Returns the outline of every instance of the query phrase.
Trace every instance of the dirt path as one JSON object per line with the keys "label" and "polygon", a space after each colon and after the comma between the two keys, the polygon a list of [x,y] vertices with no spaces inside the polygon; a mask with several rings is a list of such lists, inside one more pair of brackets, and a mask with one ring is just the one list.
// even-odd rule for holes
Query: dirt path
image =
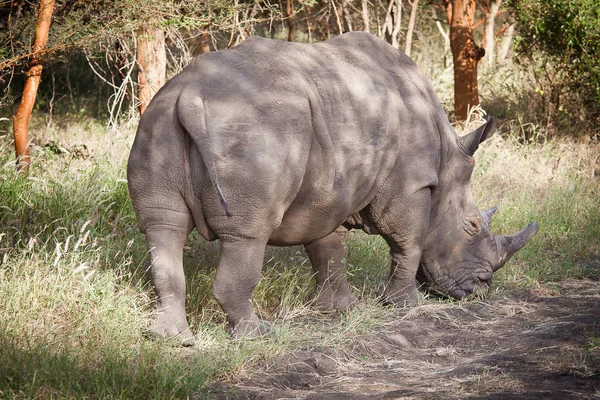
{"label": "dirt path", "polygon": [[398,321],[386,330],[357,340],[352,351],[346,354],[329,349],[312,349],[292,354],[264,367],[252,380],[232,384],[218,383],[211,390],[218,399],[501,399],[600,399],[600,282],[574,281],[548,285],[534,291],[514,293],[488,300],[446,305],[428,304],[408,310],[398,310]]}

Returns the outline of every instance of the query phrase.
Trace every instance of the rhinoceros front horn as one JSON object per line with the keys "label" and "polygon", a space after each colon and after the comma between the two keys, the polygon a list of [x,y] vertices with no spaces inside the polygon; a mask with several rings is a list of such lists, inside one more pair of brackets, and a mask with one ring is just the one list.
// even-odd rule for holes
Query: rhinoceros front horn
{"label": "rhinoceros front horn", "polygon": [[507,236],[497,236],[496,239],[498,246],[498,262],[493,264],[492,268],[494,272],[499,269],[518,251],[539,231],[539,225],[534,222],[527,226],[527,227],[515,234]]}

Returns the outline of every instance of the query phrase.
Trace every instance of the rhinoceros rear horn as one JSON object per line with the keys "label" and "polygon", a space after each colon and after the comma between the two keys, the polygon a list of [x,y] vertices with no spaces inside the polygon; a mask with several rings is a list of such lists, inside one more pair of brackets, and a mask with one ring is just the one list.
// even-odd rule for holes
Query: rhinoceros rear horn
{"label": "rhinoceros rear horn", "polygon": [[497,236],[496,238],[498,246],[498,262],[493,264],[492,268],[494,272],[499,269],[518,251],[538,232],[539,226],[537,223],[533,222],[525,228],[517,233],[509,236]]}
{"label": "rhinoceros rear horn", "polygon": [[491,223],[491,219],[498,209],[498,206],[494,206],[494,207],[488,210],[479,211],[482,218],[482,221],[489,227]]}
{"label": "rhinoceros rear horn", "polygon": [[472,156],[476,151],[481,143],[487,139],[492,136],[496,128],[496,121],[494,117],[490,115],[486,116],[486,121],[483,125],[467,135],[459,138],[459,143],[468,154]]}

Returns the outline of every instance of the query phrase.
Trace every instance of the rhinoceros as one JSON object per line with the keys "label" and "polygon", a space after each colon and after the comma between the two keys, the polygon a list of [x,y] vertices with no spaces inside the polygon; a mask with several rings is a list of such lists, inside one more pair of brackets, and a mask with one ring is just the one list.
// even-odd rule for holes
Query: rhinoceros
{"label": "rhinoceros", "polygon": [[130,154],[127,171],[128,185],[137,218],[149,247],[151,277],[157,297],[156,312],[149,329],[152,334],[190,343],[193,339],[185,314],[186,289],[182,262],[184,242],[194,227],[205,240],[220,240],[220,258],[211,292],[226,314],[233,336],[260,335],[269,331],[269,324],[257,317],[251,304],[251,295],[260,278],[266,245],[304,245],[315,273],[316,287],[313,301],[318,310],[348,310],[357,300],[346,280],[346,255],[345,230],[355,228],[382,236],[389,245],[392,260],[389,277],[383,282],[380,297],[386,303],[410,304],[418,299],[417,282],[458,299],[490,283],[493,274],[539,230],[536,222],[510,237],[491,234],[488,226],[494,210],[479,212],[468,185],[474,166],[473,155],[481,143],[492,135],[496,125],[493,118],[466,136],[459,137],[452,128],[431,85],[408,56],[373,35],[361,32],[344,34],[319,44],[301,44],[251,37],[233,49],[201,55],[159,90],[142,116]]}

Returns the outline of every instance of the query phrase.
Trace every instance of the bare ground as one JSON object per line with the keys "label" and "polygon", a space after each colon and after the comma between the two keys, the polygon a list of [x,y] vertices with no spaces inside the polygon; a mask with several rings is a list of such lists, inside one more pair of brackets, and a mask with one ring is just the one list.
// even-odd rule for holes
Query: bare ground
{"label": "bare ground", "polygon": [[429,303],[414,308],[393,310],[397,318],[386,328],[359,338],[340,349],[317,347],[307,343],[305,349],[258,366],[250,378],[235,382],[220,382],[211,386],[209,392],[218,399],[507,399],[600,399],[600,281],[568,281],[545,285],[535,290],[516,290],[493,296],[489,299],[450,304]]}

